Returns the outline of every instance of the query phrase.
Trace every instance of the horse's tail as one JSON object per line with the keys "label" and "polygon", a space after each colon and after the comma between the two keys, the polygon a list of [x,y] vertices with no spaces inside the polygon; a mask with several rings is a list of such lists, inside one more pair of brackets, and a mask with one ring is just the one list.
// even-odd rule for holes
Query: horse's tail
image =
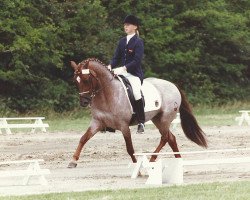
{"label": "horse's tail", "polygon": [[187,99],[184,93],[184,92],[179,89],[181,96],[182,102],[181,100],[181,105],[179,109],[181,121],[181,125],[186,137],[195,143],[203,147],[207,147],[207,142],[205,134],[198,124],[197,120],[196,119],[193,114]]}

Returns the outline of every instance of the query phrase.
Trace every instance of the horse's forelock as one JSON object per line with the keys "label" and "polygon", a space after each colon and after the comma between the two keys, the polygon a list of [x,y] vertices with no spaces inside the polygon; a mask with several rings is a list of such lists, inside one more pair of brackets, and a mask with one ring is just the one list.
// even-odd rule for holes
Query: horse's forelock
{"label": "horse's forelock", "polygon": [[85,60],[81,62],[80,62],[78,66],[80,66],[78,68],[82,67],[87,69],[88,68],[89,60]]}

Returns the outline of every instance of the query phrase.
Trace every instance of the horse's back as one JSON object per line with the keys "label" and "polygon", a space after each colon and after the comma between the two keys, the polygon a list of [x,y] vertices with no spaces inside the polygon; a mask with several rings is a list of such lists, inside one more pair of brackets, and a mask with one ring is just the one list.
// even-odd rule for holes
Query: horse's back
{"label": "horse's back", "polygon": [[162,107],[165,111],[166,109],[170,111],[174,110],[174,111],[180,107],[181,101],[181,95],[178,88],[172,83],[168,81],[162,79],[154,78],[147,78],[143,80],[151,83],[151,84],[155,86],[155,87],[158,91],[162,99]]}

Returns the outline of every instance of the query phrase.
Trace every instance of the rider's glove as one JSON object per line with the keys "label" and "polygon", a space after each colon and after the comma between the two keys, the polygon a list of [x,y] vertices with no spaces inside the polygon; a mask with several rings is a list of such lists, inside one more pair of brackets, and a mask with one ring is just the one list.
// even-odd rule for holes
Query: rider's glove
{"label": "rider's glove", "polygon": [[112,68],[111,69],[111,65],[108,65],[107,67],[110,72]]}
{"label": "rider's glove", "polygon": [[115,72],[113,73],[118,75],[121,74],[128,72],[127,71],[126,67],[124,66],[123,67],[119,67],[112,70]]}

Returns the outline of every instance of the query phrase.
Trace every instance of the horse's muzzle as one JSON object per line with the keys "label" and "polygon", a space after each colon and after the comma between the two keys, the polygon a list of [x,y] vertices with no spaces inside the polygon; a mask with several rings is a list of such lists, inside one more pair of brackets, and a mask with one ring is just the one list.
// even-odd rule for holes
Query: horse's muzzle
{"label": "horse's muzzle", "polygon": [[89,97],[80,97],[80,104],[82,107],[86,107],[90,104],[91,98]]}

